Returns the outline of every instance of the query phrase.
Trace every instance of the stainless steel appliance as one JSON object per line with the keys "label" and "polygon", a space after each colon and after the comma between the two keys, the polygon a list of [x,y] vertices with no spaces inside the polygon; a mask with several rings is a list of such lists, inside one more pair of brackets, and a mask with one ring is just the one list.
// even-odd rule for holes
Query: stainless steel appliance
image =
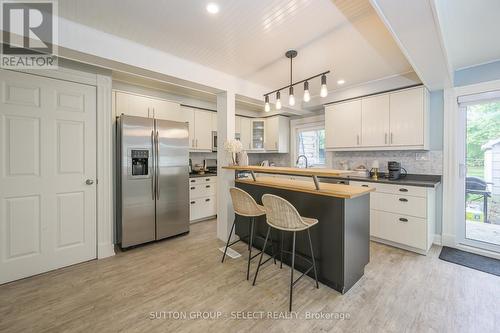
{"label": "stainless steel appliance", "polygon": [[[387,175],[389,180],[397,180],[401,178],[401,177],[405,177],[407,173],[406,169],[402,168],[400,163],[395,161],[389,161],[388,164],[388,173]],[[401,170],[405,170],[402,174]]]}
{"label": "stainless steel appliance", "polygon": [[189,136],[187,123],[184,123],[123,115],[118,118],[117,133],[117,239],[123,248],[165,238],[184,233],[189,231],[189,193],[188,189],[189,179]]}
{"label": "stainless steel appliance", "polygon": [[217,131],[212,131],[212,152],[217,152]]}

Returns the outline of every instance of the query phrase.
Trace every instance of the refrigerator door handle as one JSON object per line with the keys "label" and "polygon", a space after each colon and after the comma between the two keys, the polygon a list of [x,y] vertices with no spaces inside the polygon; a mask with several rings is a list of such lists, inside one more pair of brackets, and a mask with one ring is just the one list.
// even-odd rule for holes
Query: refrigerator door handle
{"label": "refrigerator door handle", "polygon": [[151,132],[151,150],[152,154],[151,159],[152,163],[151,170],[152,170],[151,187],[152,199],[154,202],[155,198],[155,186],[156,182],[155,169],[155,160],[156,156],[155,152],[154,133],[153,129]]}
{"label": "refrigerator door handle", "polygon": [[159,178],[159,137],[159,133],[160,132],[156,131],[156,173],[155,178],[156,176],[156,197],[158,201],[160,198]]}

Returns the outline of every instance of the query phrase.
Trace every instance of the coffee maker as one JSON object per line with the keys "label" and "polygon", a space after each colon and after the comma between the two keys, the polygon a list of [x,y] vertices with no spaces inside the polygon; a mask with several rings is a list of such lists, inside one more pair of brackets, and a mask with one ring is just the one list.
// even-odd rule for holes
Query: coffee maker
{"label": "coffee maker", "polygon": [[[397,180],[407,175],[406,169],[402,168],[400,163],[395,161],[389,161],[388,164],[388,173],[387,175],[389,180]],[[404,171],[402,174],[402,170]]]}

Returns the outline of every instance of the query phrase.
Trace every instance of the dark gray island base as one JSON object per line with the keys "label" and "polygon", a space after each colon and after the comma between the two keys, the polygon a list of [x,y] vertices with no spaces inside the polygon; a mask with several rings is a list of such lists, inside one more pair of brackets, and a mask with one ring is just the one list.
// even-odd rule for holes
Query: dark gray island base
{"label": "dark gray island base", "polygon": [[[321,195],[260,185],[237,181],[235,186],[248,192],[260,205],[262,196],[267,193],[277,195],[284,198],[293,204],[302,216],[319,219],[319,223],[310,229],[319,281],[343,294],[349,290],[364,274],[364,267],[369,261],[370,232],[369,225],[370,195],[365,195],[349,198]],[[283,232],[273,229],[272,233],[273,245],[277,260],[279,260],[280,238],[283,234],[283,250],[291,250],[292,244],[292,232]],[[261,237],[254,238],[254,247],[261,250],[267,230],[267,224],[263,216],[256,220],[256,235]],[[297,253],[310,259],[310,254],[306,231],[297,233],[296,249]],[[238,216],[236,226],[236,234],[245,240],[248,235],[248,220]],[[297,255],[295,262],[296,270],[303,272],[310,266]],[[283,253],[283,262],[288,265],[292,264],[290,254]],[[279,269],[279,266],[267,267],[274,264],[270,261],[261,269]],[[265,252],[271,255],[271,246]],[[311,271],[308,275],[315,279]]]}

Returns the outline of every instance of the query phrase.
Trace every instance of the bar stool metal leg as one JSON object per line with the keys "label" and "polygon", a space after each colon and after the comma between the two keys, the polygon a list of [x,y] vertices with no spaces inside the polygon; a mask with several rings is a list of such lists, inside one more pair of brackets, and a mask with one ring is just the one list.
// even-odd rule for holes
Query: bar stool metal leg
{"label": "bar stool metal leg", "polygon": [[289,309],[290,313],[292,310],[292,303],[293,293],[294,277],[293,279],[294,273],[295,253],[295,252],[296,232],[294,230],[293,235],[292,255],[291,275],[290,286]]}
{"label": "bar stool metal leg", "polygon": [[223,264],[226,254],[227,250],[229,246],[231,237],[235,226],[236,218],[233,222],[230,233],[228,237],[228,238],[224,252],[222,259],[221,263],[222,262]]}
{"label": "bar stool metal leg", "polygon": [[[271,234],[270,232],[269,239],[271,243],[271,250],[272,256],[274,263],[275,265],[276,263],[276,259],[274,249],[274,244],[272,236],[272,232]],[[265,247],[264,248],[265,250]]]}
{"label": "bar stool metal leg", "polygon": [[261,265],[263,257],[267,244],[267,240],[268,240],[271,229],[271,227],[268,227],[268,229],[265,240],[264,244],[263,249],[260,256],[258,265],[255,273],[254,278],[252,285],[255,285],[257,276],[259,271],[259,269]]}
{"label": "bar stool metal leg", "polygon": [[319,289],[319,285],[318,281],[316,268],[315,261],[312,244],[310,233],[310,231],[311,230],[307,229],[308,236],[310,247],[312,263],[315,277],[316,283],[316,288]]}
{"label": "bar stool metal leg", "polygon": [[281,231],[280,234],[280,269],[282,269],[283,265],[283,231]]}
{"label": "bar stool metal leg", "polygon": [[249,241],[248,254],[247,273],[246,279],[249,280],[249,275],[250,265],[252,257],[252,248],[253,242],[254,226],[255,218],[252,217],[250,227],[250,232]]}

